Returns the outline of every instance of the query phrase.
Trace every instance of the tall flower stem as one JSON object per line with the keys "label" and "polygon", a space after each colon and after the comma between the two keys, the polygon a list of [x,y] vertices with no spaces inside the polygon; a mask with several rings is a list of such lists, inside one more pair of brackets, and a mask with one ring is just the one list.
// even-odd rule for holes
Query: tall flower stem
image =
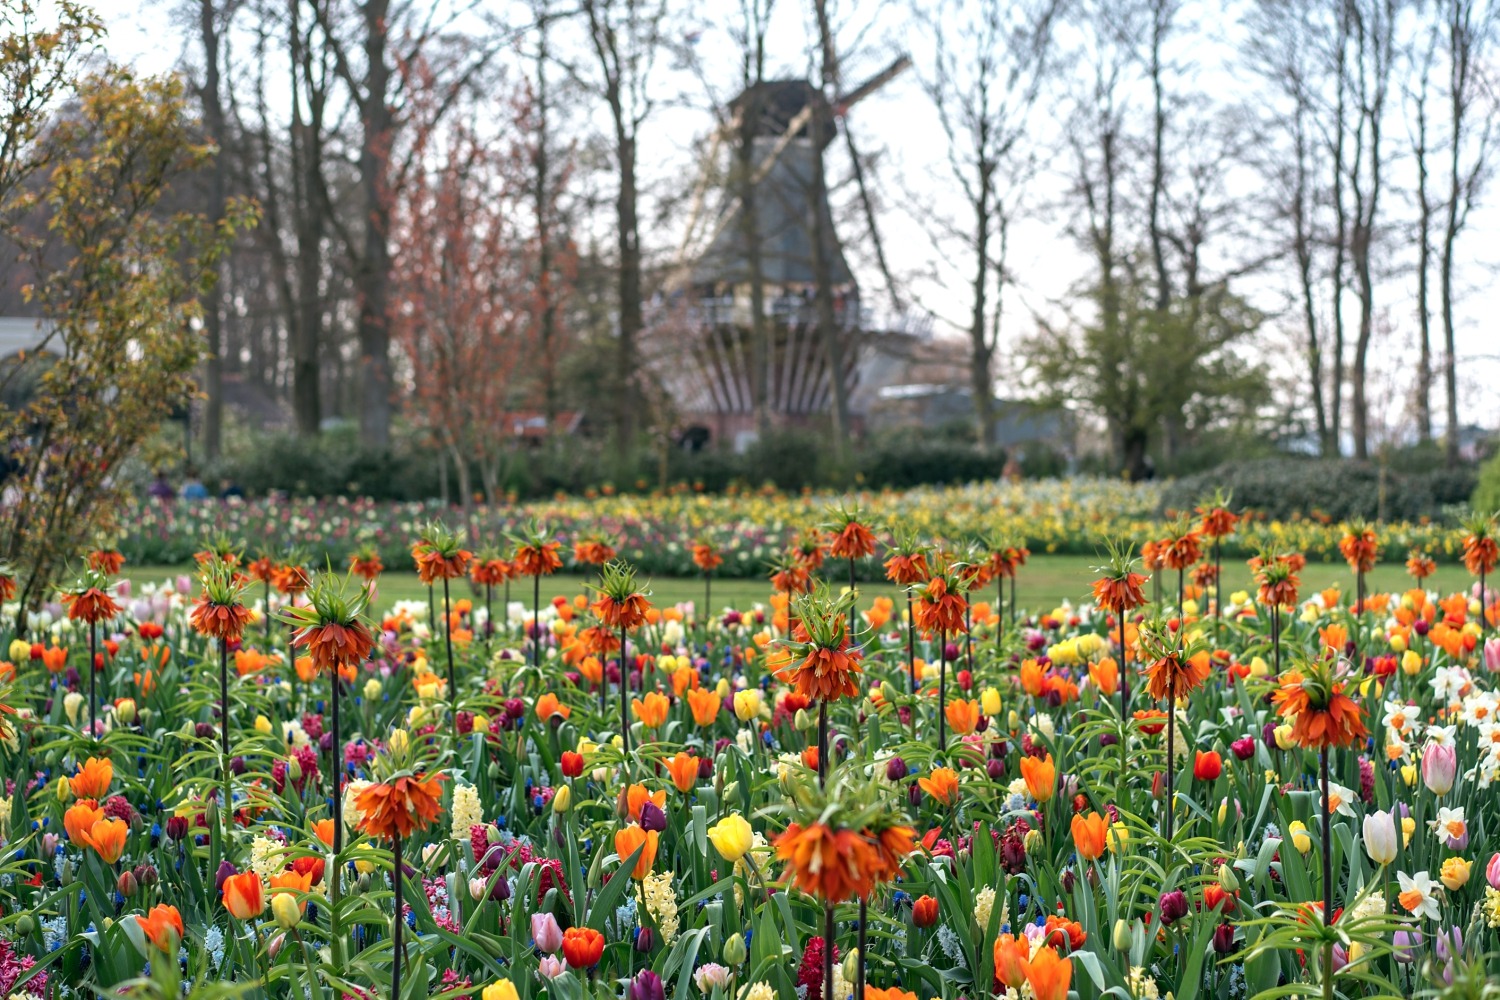
{"label": "tall flower stem", "polygon": [[626,628],[622,625],[620,629],[620,655],[619,659],[620,685],[620,717],[624,752],[628,755],[630,751],[630,729],[628,715],[629,685],[629,674],[626,649],[627,643]]}
{"label": "tall flower stem", "polygon": [[494,630],[492,607],[493,586],[488,581],[485,585],[485,604],[486,614],[485,637],[485,651],[487,660],[491,644],[491,640]]}
{"label": "tall flower stem", "polygon": [[[330,695],[331,699],[331,734],[332,738],[331,785],[331,797],[334,826],[332,848],[336,857],[341,851],[343,830],[341,776],[344,767],[340,725],[340,709],[342,680],[339,668],[336,664],[331,675]],[[333,872],[333,883],[336,887],[339,877],[336,863]]]}
{"label": "tall flower stem", "polygon": [[399,1000],[401,968],[403,955],[402,936],[404,921],[403,912],[403,881],[401,839],[399,835],[393,839],[393,881],[395,910],[392,927],[393,960],[392,969],[392,1000]]}
{"label": "tall flower stem", "polygon": [[232,823],[230,744],[228,712],[228,640],[221,637],[219,641],[220,652],[219,675],[220,696],[219,701],[219,720],[221,739],[221,775],[223,800],[222,807],[225,817],[226,847],[227,851],[228,832]]}
{"label": "tall flower stem", "polygon": [[819,703],[818,726],[818,774],[820,787],[826,786],[828,766],[829,727],[828,714],[828,702],[821,699]]}
{"label": "tall flower stem", "polygon": [[907,610],[906,621],[908,664],[910,683],[910,694],[916,695],[918,684],[915,651],[915,625],[913,615],[913,600],[910,588],[908,588],[906,595]]}
{"label": "tall flower stem", "polygon": [[1002,572],[997,579],[997,596],[996,615],[997,623],[996,652],[999,653],[1003,645],[1004,633],[1004,586],[1005,578]]}
{"label": "tall flower stem", "polygon": [[848,576],[850,592],[855,595],[855,605],[851,607],[849,625],[851,642],[857,644],[857,629],[858,619],[857,606],[858,592],[856,583],[855,560],[851,556],[848,560]]}
{"label": "tall flower stem", "polygon": [[967,668],[972,673],[974,668],[972,622],[972,606],[966,602],[965,609],[965,647]]}
{"label": "tall flower stem", "polygon": [[268,656],[272,651],[271,600],[271,584],[268,576],[264,583],[264,616],[266,651]]}
{"label": "tall flower stem", "polygon": [[1223,589],[1222,574],[1222,561],[1221,557],[1222,547],[1220,538],[1215,535],[1213,547],[1215,572],[1214,577],[1215,596],[1214,601],[1215,635],[1218,633],[1222,615]]}
{"label": "tall flower stem", "polygon": [[1012,574],[1010,578],[1011,580],[1011,596],[1009,612],[1010,614],[1010,621],[1013,629],[1016,621],[1016,606],[1017,602],[1016,579],[1016,575]]}
{"label": "tall flower stem", "polygon": [[452,619],[450,595],[450,585],[448,577],[444,576],[443,580],[444,600],[444,635],[446,651],[448,691],[448,696],[456,712],[457,702],[457,695],[452,643]]}
{"label": "tall flower stem", "polygon": [[1127,739],[1129,712],[1129,687],[1128,654],[1126,643],[1125,612],[1117,612],[1119,621],[1120,667],[1119,675],[1121,731],[1120,739],[1121,755],[1121,777],[1122,787],[1128,765],[1127,756]]}
{"label": "tall flower stem", "polygon": [[89,679],[89,734],[91,739],[97,739],[96,724],[96,673],[95,666],[97,655],[97,625],[90,620],[89,627],[89,657],[87,667],[87,671]]}
{"label": "tall flower stem", "polygon": [[539,608],[540,604],[540,575],[536,575],[532,578],[534,583],[533,602],[532,644],[533,650],[533,667],[539,669],[540,663],[540,649],[541,633]]}
{"label": "tall flower stem", "polygon": [[1164,817],[1164,839],[1170,842],[1173,834],[1174,803],[1173,799],[1174,771],[1175,713],[1175,676],[1169,683],[1167,700],[1168,704],[1167,709],[1165,793],[1166,809]]}
{"label": "tall flower stem", "polygon": [[1481,564],[1479,575],[1479,597],[1480,609],[1481,645],[1486,637],[1488,628],[1487,609],[1486,572]]}
{"label": "tall flower stem", "polygon": [[858,950],[858,958],[856,970],[856,980],[853,996],[861,999],[865,993],[865,972],[867,936],[868,902],[866,898],[861,898],[859,903]]}
{"label": "tall flower stem", "polygon": [[940,628],[938,632],[937,650],[940,666],[939,674],[938,741],[938,748],[940,753],[946,753],[946,632]]}
{"label": "tall flower stem", "polygon": [[1271,639],[1273,655],[1273,674],[1280,677],[1280,609],[1279,605],[1272,605],[1271,610]]}
{"label": "tall flower stem", "polygon": [[[1178,573],[1178,593],[1177,608],[1180,617],[1185,617],[1185,568],[1179,568]],[[1179,629],[1182,629],[1180,624]]]}
{"label": "tall flower stem", "polygon": [[711,609],[711,571],[704,570],[704,603],[702,611],[699,617],[703,631],[705,642],[709,639],[710,631]]}
{"label": "tall flower stem", "polygon": [[1325,923],[1332,921],[1333,886],[1331,840],[1331,823],[1329,791],[1330,787],[1328,749],[1325,745],[1320,750],[1320,777],[1322,796],[1321,813],[1322,862],[1324,917]]}
{"label": "tall flower stem", "polygon": [[431,583],[427,584],[429,612],[429,623],[435,625],[436,620],[435,605],[435,589]]}

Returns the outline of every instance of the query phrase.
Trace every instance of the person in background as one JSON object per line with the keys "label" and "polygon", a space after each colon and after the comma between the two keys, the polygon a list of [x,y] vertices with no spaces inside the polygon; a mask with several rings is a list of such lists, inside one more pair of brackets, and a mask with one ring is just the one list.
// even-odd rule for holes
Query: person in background
{"label": "person in background", "polygon": [[220,480],[219,487],[220,485],[219,495],[220,499],[243,498],[245,494],[243,488],[233,479]]}
{"label": "person in background", "polygon": [[209,495],[206,488],[198,476],[196,470],[189,469],[181,490],[181,499],[195,501],[207,499]]}
{"label": "person in background", "polygon": [[155,499],[165,502],[175,499],[176,491],[168,481],[163,471],[157,470],[154,474],[154,479],[148,490],[148,494]]}

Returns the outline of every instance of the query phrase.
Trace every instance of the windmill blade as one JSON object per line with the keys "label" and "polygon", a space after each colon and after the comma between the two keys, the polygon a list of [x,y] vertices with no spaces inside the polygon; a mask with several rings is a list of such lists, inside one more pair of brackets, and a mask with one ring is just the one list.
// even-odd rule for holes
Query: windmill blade
{"label": "windmill blade", "polygon": [[843,117],[852,106],[880,89],[911,66],[912,62],[908,54],[902,53],[884,69],[847,94],[842,95],[835,101],[834,112],[836,116]]}

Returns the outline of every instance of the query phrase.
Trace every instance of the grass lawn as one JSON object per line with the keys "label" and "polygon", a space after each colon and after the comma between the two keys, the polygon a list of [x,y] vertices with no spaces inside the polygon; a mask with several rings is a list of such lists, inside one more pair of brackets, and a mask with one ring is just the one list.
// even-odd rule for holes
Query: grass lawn
{"label": "grass lawn", "polygon": [[[1087,599],[1097,559],[1087,556],[1063,555],[1033,555],[1018,578],[1018,604],[1022,609],[1049,610],[1066,599],[1077,603]],[[714,580],[712,593],[714,605],[746,607],[769,598],[769,583],[762,580]],[[414,572],[387,572],[380,578],[377,605],[382,610],[401,600],[426,600],[427,593]],[[648,580],[654,604],[702,601],[704,590],[702,578],[668,578]],[[1337,584],[1348,594],[1354,587],[1353,575],[1344,564],[1310,563],[1301,575],[1303,595]],[[1370,574],[1369,587],[1373,591],[1406,589],[1412,583],[1401,564],[1381,564]],[[1428,588],[1445,594],[1470,585],[1471,579],[1460,564],[1444,565],[1426,581]],[[541,595],[544,602],[559,594],[570,597],[584,591],[585,585],[592,580],[572,573],[542,579]],[[195,571],[193,566],[126,567],[124,574],[138,586]],[[1223,565],[1227,592],[1251,588],[1251,576],[1245,562],[1237,559]],[[885,582],[861,582],[862,593],[897,596],[897,588]],[[512,583],[512,599],[530,604],[532,591],[529,580]],[[472,596],[467,584],[456,584],[453,597]],[[1162,586],[1175,588],[1175,581],[1163,574]],[[993,601],[994,585],[986,589],[983,599]]]}

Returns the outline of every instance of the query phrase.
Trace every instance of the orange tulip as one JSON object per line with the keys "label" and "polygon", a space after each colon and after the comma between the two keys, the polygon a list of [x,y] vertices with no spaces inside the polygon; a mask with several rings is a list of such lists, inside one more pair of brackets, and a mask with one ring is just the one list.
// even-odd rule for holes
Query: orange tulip
{"label": "orange tulip", "polygon": [[1030,756],[1023,756],[1020,763],[1021,773],[1029,793],[1040,803],[1049,801],[1055,793],[1056,770],[1052,756],[1049,752],[1043,760]]}
{"label": "orange tulip", "polygon": [[1030,953],[1030,945],[1026,938],[1016,938],[1010,934],[1000,934],[993,945],[993,954],[995,975],[1005,987],[1018,990],[1026,982]]}
{"label": "orange tulip", "polygon": [[1030,984],[1036,1000],[1066,1000],[1071,979],[1072,967],[1071,959],[1062,957],[1048,945],[1038,950],[1028,963],[1026,979]]}
{"label": "orange tulip", "polygon": [[88,833],[93,824],[104,818],[103,810],[92,800],[80,800],[65,811],[63,818],[64,827],[70,842],[86,846]]}
{"label": "orange tulip", "polygon": [[864,1000],[917,1000],[916,995],[912,992],[894,986],[887,989],[880,989],[867,985],[865,989]]}
{"label": "orange tulip", "polygon": [[977,700],[955,699],[946,704],[945,713],[949,725],[955,735],[964,735],[974,732],[977,727],[980,715],[980,708]]}
{"label": "orange tulip", "polygon": [[246,920],[259,916],[264,912],[265,900],[260,876],[251,870],[225,878],[221,892],[221,896],[224,907],[237,920]]}
{"label": "orange tulip", "polygon": [[655,793],[649,792],[643,785],[629,785],[626,791],[626,801],[627,815],[630,819],[639,822],[642,807],[648,800],[659,808],[664,808],[666,801],[666,790],[659,790]]}
{"label": "orange tulip", "polygon": [[145,916],[137,915],[136,919],[140,925],[145,936],[152,946],[169,955],[175,956],[178,947],[184,935],[184,925],[180,914],[176,907],[166,904],[158,904]]}
{"label": "orange tulip", "polygon": [[1088,670],[1091,679],[1096,687],[1104,697],[1111,697],[1118,691],[1119,681],[1119,667],[1115,660],[1109,656],[1090,666]]}
{"label": "orange tulip", "polygon": [[713,690],[693,688],[687,691],[686,696],[687,703],[696,724],[701,727],[708,727],[713,725],[717,719],[723,704],[722,699]]}
{"label": "orange tulip", "polygon": [[949,768],[941,767],[934,769],[929,777],[919,778],[919,786],[928,794],[945,805],[951,805],[956,802],[959,792],[959,778],[957,772]]}
{"label": "orange tulip", "polygon": [[74,795],[81,799],[98,799],[104,797],[112,781],[113,771],[112,761],[107,758],[99,758],[89,757],[76,774],[69,779],[70,786]]}
{"label": "orange tulip", "polygon": [[691,667],[681,667],[672,672],[671,681],[674,692],[678,697],[682,697],[687,690],[699,687],[699,676],[697,670]]}
{"label": "orange tulip", "polygon": [[632,700],[632,710],[637,719],[648,729],[655,729],[660,727],[666,720],[670,705],[669,699],[663,694],[654,691],[646,694],[644,699],[638,698]]}
{"label": "orange tulip", "polygon": [[[313,880],[313,873],[309,871],[301,871],[293,869],[274,874],[269,879],[269,887],[272,895],[293,892],[303,894],[310,892]],[[299,909],[304,913],[307,905],[305,900],[299,900]]]}
{"label": "orange tulip", "polygon": [[633,823],[616,832],[614,840],[616,852],[622,862],[626,861],[640,848],[641,853],[631,873],[631,877],[639,881],[645,878],[651,871],[656,855],[659,837],[657,831],[645,831],[638,825]]}
{"label": "orange tulip", "polygon": [[667,761],[666,766],[675,787],[684,794],[689,793],[696,784],[699,771],[699,759],[684,752],[679,752],[671,760]]}
{"label": "orange tulip", "polygon": [[125,821],[117,819],[100,819],[93,824],[86,836],[86,843],[96,851],[102,861],[111,865],[118,861],[124,850],[130,826]]}
{"label": "orange tulip", "polygon": [[1106,848],[1106,838],[1109,828],[1108,820],[1097,812],[1092,812],[1087,815],[1075,814],[1071,824],[1072,835],[1079,858],[1086,861],[1095,860],[1103,854]]}
{"label": "orange tulip", "polygon": [[535,711],[538,718],[544,721],[549,721],[556,716],[566,720],[571,715],[571,708],[561,702],[559,698],[552,692],[548,692],[541,695],[535,703]]}
{"label": "orange tulip", "polygon": [[313,825],[313,831],[316,838],[327,846],[332,847],[333,845],[335,828],[334,822],[331,818],[316,821]]}

